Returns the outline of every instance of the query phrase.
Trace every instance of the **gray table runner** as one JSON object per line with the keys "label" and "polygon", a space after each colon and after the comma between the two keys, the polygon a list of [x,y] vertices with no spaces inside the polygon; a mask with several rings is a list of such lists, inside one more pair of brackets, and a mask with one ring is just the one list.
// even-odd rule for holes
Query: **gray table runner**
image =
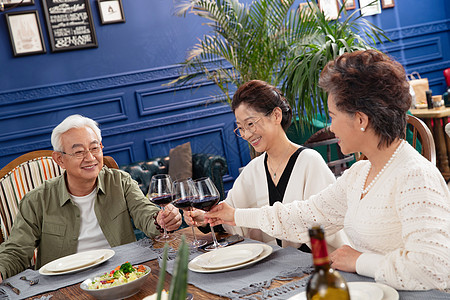
{"label": "gray table runner", "polygon": [[[188,278],[188,282],[201,289],[210,293],[221,296],[228,297],[232,299],[247,299],[258,300],[267,299],[276,300],[287,299],[304,291],[310,276],[287,283],[277,288],[272,289],[268,289],[273,280],[289,280],[295,277],[299,277],[305,274],[310,274],[313,270],[311,254],[305,253],[291,247],[285,248],[281,248],[277,246],[273,246],[274,250],[272,254],[263,260],[253,265],[244,268],[231,271],[216,273],[200,273],[189,271]],[[433,300],[450,299],[450,294],[434,290],[429,291],[399,291],[400,300]],[[375,282],[372,278],[361,276],[353,273],[341,272],[344,278],[349,282],[358,281]],[[174,261],[168,261],[168,272],[172,274]],[[194,258],[204,252],[195,251],[191,252],[190,259]],[[250,295],[260,291],[261,295]],[[245,242],[257,242],[246,239]]]}
{"label": "gray table runner", "polygon": [[[119,265],[128,261],[132,264],[137,264],[157,258],[161,254],[156,250],[151,248],[151,240],[145,239],[136,242],[112,248],[115,252],[114,256],[106,262],[92,268],[82,271],[64,275],[54,276],[46,276],[42,275],[37,271],[28,269],[16,275],[5,280],[5,282],[10,282],[12,285],[20,290],[20,295],[16,295],[10,288],[0,285],[0,299],[22,299],[36,295],[60,289],[83,281],[90,277],[110,271]],[[25,275],[30,280],[39,279],[39,284],[31,286],[26,282],[18,278]]]}
{"label": "gray table runner", "polygon": [[[240,269],[217,273],[198,273],[189,271],[188,282],[203,290],[213,294],[228,297],[234,299],[269,299],[276,300],[289,298],[305,290],[309,277],[287,283],[277,288],[268,289],[273,280],[289,280],[295,277],[309,274],[312,270],[312,256],[292,248],[281,248],[277,246],[273,246],[274,251],[271,255],[256,264]],[[0,299],[21,299],[52,291],[81,282],[88,278],[111,270],[126,261],[136,264],[157,258],[161,260],[161,249],[153,249],[151,240],[145,239],[137,242],[113,248],[116,255],[101,265],[76,273],[57,276],[44,276],[33,270],[27,270],[6,280],[22,291],[19,297],[8,287],[0,286]],[[434,290],[430,291],[399,291],[401,300],[433,300],[450,299],[450,294]],[[375,282],[372,278],[365,277],[352,273],[341,272],[347,281],[360,281]],[[175,253],[172,248],[169,254],[168,271],[172,275]],[[39,284],[30,287],[26,282],[19,279],[20,276],[25,276],[31,280],[39,278]],[[190,254],[190,260],[204,253],[194,250]],[[256,296],[250,295],[259,291],[261,295]],[[256,242],[246,239],[245,243]]]}

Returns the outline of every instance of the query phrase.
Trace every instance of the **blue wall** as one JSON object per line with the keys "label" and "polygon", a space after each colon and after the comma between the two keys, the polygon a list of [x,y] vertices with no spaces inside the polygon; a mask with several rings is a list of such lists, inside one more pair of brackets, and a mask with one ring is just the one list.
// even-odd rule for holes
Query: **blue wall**
{"label": "blue wall", "polygon": [[[141,0],[123,1],[126,23],[101,25],[96,2],[90,0],[99,48],[52,53],[40,0],[36,0],[34,5],[16,8],[12,11],[38,10],[48,53],[23,57],[13,57],[4,15],[0,17],[0,168],[23,153],[39,149],[51,149],[50,136],[52,128],[68,115],[78,113],[91,117],[100,122],[104,137],[105,153],[114,157],[120,165],[161,155],[167,155],[170,148],[189,140],[194,152],[203,152],[224,155],[230,167],[229,174],[224,178],[227,190],[238,174],[238,168],[249,161],[248,145],[233,134],[234,117],[227,105],[214,102],[212,96],[219,91],[211,84],[200,87],[174,88],[162,85],[177,77],[179,69],[178,63],[184,60],[186,52],[207,29],[199,18],[190,15],[185,18],[173,16],[173,1],[163,0]],[[419,71],[423,77],[428,77],[434,94],[443,94],[445,87],[442,71],[450,66],[450,10],[448,0],[397,0],[394,8],[384,9],[381,15],[366,18],[385,30],[393,42],[383,46],[384,50],[396,57],[406,68],[408,72]]]}

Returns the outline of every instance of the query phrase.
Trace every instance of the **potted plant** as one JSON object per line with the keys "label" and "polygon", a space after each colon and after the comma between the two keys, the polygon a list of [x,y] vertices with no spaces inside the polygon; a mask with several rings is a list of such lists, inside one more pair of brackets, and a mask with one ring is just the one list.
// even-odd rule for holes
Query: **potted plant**
{"label": "potted plant", "polygon": [[300,43],[294,46],[286,59],[290,63],[284,64],[279,74],[282,79],[282,90],[289,101],[291,106],[298,112],[298,118],[306,120],[309,124],[317,115],[322,113],[322,109],[327,112],[326,97],[325,93],[319,88],[318,83],[320,73],[327,63],[343,53],[375,48],[365,40],[368,39],[375,45],[377,41],[382,44],[382,38],[389,40],[384,34],[382,30],[369,22],[359,14],[359,9],[348,15],[345,9],[345,5],[341,5],[338,14],[338,20],[328,20],[322,12],[315,2],[308,2],[308,7],[304,7],[303,10],[309,12],[308,21],[312,16],[315,29],[314,33],[306,43]]}
{"label": "potted plant", "polygon": [[359,15],[357,10],[348,15],[343,4],[337,20],[328,20],[314,1],[308,1],[308,6],[299,9],[294,6],[294,0],[263,0],[253,1],[249,4],[244,4],[236,0],[179,0],[175,10],[176,14],[181,16],[191,13],[207,20],[206,24],[211,30],[208,35],[203,36],[188,54],[187,58],[183,63],[182,74],[170,84],[189,84],[199,81],[212,80],[220,88],[223,98],[230,102],[232,92],[243,83],[253,79],[263,80],[275,86],[280,86],[297,115],[297,119],[303,125],[305,120],[309,122],[326,107],[326,97],[318,87],[319,74],[325,64],[330,60],[343,53],[362,49],[373,48],[364,39],[382,42],[381,37],[386,38],[382,30],[370,23]]}

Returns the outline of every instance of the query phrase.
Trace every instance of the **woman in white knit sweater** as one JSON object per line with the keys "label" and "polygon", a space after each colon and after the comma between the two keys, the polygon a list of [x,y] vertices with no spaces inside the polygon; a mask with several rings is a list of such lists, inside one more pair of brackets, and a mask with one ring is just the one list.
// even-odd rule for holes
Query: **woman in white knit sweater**
{"label": "woman in white knit sweater", "polygon": [[[306,199],[322,190],[336,181],[334,176],[319,153],[291,142],[285,132],[291,123],[292,109],[278,89],[265,82],[257,80],[252,80],[240,86],[233,96],[231,107],[236,117],[237,128],[234,133],[248,141],[257,152],[266,152],[251,161],[243,170],[228,193],[225,202],[236,208],[255,208],[279,202],[286,203]],[[225,225],[225,230],[230,233],[234,233],[271,244],[276,244],[276,239],[259,230]],[[205,225],[203,221],[203,211],[196,210],[185,215],[186,222],[191,225],[194,221],[187,216],[194,216],[197,226]],[[279,244],[285,246],[289,245],[305,251],[310,250],[301,244],[278,240]]]}
{"label": "woman in white knit sweater", "polygon": [[404,141],[407,111],[411,100],[403,66],[375,49],[344,54],[328,64],[321,74],[320,85],[328,94],[329,113],[332,120],[331,129],[338,139],[343,153],[362,152],[368,159],[356,163],[341,176],[335,184],[305,201],[295,201],[289,205],[277,204],[257,209],[235,209],[223,203],[204,216],[212,225],[223,224],[259,229],[270,235],[296,242],[308,242],[308,228],[314,224],[321,224],[329,234],[344,228],[352,246],[342,246],[329,255],[334,268],[367,276],[398,289],[424,290],[429,289],[450,290],[450,194],[442,176],[435,166]]}

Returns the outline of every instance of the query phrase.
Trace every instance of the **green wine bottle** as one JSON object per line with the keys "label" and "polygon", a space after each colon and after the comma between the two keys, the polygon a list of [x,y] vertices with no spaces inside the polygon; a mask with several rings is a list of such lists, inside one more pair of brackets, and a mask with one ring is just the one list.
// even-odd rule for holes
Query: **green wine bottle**
{"label": "green wine bottle", "polygon": [[328,254],[324,231],[321,226],[314,226],[309,230],[313,259],[315,270],[307,285],[306,290],[307,299],[316,300],[322,299],[345,300],[349,300],[350,298],[348,287],[346,281],[339,273],[339,272],[330,267],[330,262]]}

